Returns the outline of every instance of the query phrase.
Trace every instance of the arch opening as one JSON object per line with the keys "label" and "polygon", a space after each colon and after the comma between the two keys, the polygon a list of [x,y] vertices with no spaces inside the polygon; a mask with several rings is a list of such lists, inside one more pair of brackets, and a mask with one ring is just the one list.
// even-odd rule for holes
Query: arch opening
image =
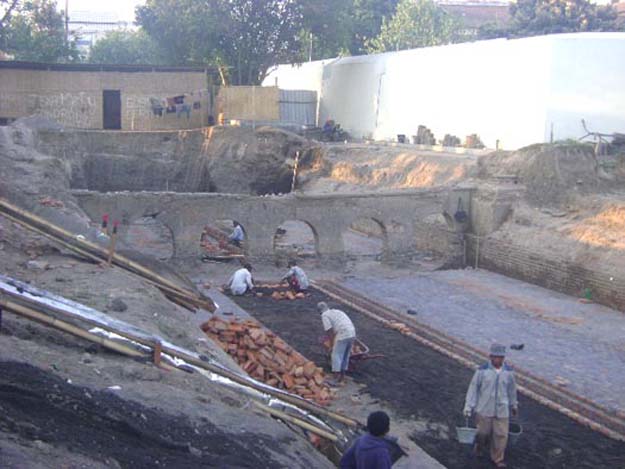
{"label": "arch opening", "polygon": [[273,241],[274,254],[277,260],[282,260],[300,258],[313,258],[317,256],[318,252],[318,236],[314,227],[305,221],[297,220],[287,220],[281,224],[276,230]]}
{"label": "arch opening", "polygon": [[244,226],[236,220],[225,218],[226,219],[208,220],[204,227],[200,236],[200,245],[203,258],[211,259],[234,258],[238,256],[244,256],[247,251],[247,232]]}
{"label": "arch opening", "polygon": [[388,237],[386,228],[383,223],[373,218],[368,218],[365,217],[355,220],[342,234],[345,252],[348,257],[359,258],[369,258],[381,260],[387,251],[388,247]]}
{"label": "arch opening", "polygon": [[169,227],[155,217],[151,216],[144,216],[129,223],[124,235],[123,240],[126,245],[142,254],[153,257],[162,261],[166,261],[172,258],[175,250],[173,232]]}

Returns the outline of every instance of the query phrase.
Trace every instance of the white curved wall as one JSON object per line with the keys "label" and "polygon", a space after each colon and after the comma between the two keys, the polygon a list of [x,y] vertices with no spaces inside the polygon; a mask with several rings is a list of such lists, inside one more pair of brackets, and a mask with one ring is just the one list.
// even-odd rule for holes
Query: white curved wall
{"label": "white curved wall", "polygon": [[502,147],[512,149],[530,144],[549,140],[553,123],[554,139],[577,138],[584,134],[580,121],[585,117],[590,127],[606,132],[625,131],[625,33],[580,33],[574,34],[543,36],[513,40],[500,39],[366,56],[350,57],[329,61],[311,62],[300,67],[281,65],[269,75],[264,84],[273,85],[277,77],[280,88],[312,89],[320,93],[319,123],[330,116],[356,137],[373,137],[380,140],[395,139],[397,134],[413,135],[420,124],[428,126],[439,140],[448,132],[461,138],[477,132],[487,146],[494,147],[498,139]]}

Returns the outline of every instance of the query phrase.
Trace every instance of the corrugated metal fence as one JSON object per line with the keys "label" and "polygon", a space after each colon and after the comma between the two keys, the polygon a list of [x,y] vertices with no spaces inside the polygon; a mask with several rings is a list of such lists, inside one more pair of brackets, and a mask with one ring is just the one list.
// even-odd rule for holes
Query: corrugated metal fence
{"label": "corrugated metal fence", "polygon": [[316,125],[317,107],[317,92],[308,90],[280,90],[279,104],[280,106],[280,121],[286,123],[305,125]]}

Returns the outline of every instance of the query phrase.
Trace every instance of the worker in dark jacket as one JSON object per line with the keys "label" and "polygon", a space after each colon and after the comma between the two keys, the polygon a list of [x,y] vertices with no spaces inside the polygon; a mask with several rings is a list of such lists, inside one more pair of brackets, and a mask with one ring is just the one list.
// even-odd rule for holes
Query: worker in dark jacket
{"label": "worker in dark jacket", "polygon": [[349,450],[345,453],[341,459],[340,464],[340,469],[391,469],[392,463],[389,448],[389,444],[383,437],[389,432],[390,426],[390,418],[384,411],[378,411],[370,414],[367,420],[367,427],[368,433],[358,438]]}

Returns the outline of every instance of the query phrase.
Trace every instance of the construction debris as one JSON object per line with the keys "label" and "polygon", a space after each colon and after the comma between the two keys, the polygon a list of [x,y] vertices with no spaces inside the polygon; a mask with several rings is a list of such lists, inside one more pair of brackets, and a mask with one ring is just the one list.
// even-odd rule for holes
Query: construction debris
{"label": "construction debris", "polygon": [[[272,299],[277,301],[284,300],[292,300],[305,299],[305,298],[310,295],[303,292],[296,293],[289,289],[285,289],[285,286],[280,284],[262,284],[257,287],[271,290],[275,290],[270,295]],[[264,293],[260,292],[256,295],[260,297],[264,296]]]}
{"label": "construction debris", "polygon": [[272,332],[264,329],[258,322],[252,320],[238,321],[225,321],[217,317],[213,317],[201,326],[202,330],[217,343],[220,347],[234,358],[250,376],[260,380],[271,386],[287,390],[307,399],[322,405],[327,405],[332,397],[332,392],[328,386],[324,384],[324,372],[315,363],[305,358]]}

